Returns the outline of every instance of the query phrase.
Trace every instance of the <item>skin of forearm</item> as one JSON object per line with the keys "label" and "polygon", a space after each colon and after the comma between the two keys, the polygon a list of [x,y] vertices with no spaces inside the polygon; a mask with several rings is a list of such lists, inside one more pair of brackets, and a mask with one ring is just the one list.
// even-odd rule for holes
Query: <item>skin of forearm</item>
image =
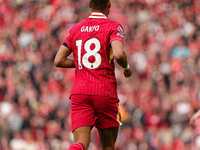
{"label": "skin of forearm", "polygon": [[116,60],[117,62],[122,68],[126,68],[127,66],[127,61],[126,61],[123,59],[118,59]]}
{"label": "skin of forearm", "polygon": [[75,68],[74,60],[69,58],[66,58],[64,59],[58,63],[54,65],[57,67],[66,68]]}
{"label": "skin of forearm", "polygon": [[121,56],[115,58],[117,62],[122,68],[126,68],[128,64],[126,56],[127,55],[123,52],[121,55]]}

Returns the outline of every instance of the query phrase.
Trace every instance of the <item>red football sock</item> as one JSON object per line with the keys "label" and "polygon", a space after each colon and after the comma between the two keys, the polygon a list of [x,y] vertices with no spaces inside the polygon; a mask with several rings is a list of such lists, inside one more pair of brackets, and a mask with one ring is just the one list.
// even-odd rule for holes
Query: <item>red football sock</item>
{"label": "red football sock", "polygon": [[69,150],[86,150],[84,145],[81,143],[80,142],[72,144],[69,148]]}

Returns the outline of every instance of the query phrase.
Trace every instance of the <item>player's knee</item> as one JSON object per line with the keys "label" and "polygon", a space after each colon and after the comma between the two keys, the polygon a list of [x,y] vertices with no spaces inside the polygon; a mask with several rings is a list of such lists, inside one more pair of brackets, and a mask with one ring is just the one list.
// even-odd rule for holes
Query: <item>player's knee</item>
{"label": "player's knee", "polygon": [[83,144],[79,142],[77,143],[72,144],[69,148],[69,150],[86,150],[84,144]]}

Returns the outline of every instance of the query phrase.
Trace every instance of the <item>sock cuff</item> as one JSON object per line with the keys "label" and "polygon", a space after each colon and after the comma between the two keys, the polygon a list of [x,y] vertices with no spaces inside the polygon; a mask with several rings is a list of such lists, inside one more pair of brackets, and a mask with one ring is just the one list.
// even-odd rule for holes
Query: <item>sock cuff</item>
{"label": "sock cuff", "polygon": [[84,144],[83,144],[80,142],[75,143],[77,144],[83,149],[81,150],[86,150]]}
{"label": "sock cuff", "polygon": [[69,149],[70,150],[86,150],[84,144],[80,143],[82,142],[79,142],[72,144]]}

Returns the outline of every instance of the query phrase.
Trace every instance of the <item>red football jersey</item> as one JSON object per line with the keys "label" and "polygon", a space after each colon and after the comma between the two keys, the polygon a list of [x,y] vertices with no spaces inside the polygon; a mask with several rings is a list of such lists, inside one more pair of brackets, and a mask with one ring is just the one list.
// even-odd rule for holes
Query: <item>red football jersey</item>
{"label": "red football jersey", "polygon": [[102,13],[95,13],[93,12],[88,18],[73,26],[68,35],[65,41],[68,47],[73,53],[74,60],[76,67],[75,76],[75,80],[72,88],[71,95],[75,94],[98,95],[103,96],[117,97],[117,85],[115,76],[114,72],[114,68],[113,55],[110,43],[115,40],[119,40],[123,42],[123,37],[124,35],[122,26],[120,24],[110,20]]}

